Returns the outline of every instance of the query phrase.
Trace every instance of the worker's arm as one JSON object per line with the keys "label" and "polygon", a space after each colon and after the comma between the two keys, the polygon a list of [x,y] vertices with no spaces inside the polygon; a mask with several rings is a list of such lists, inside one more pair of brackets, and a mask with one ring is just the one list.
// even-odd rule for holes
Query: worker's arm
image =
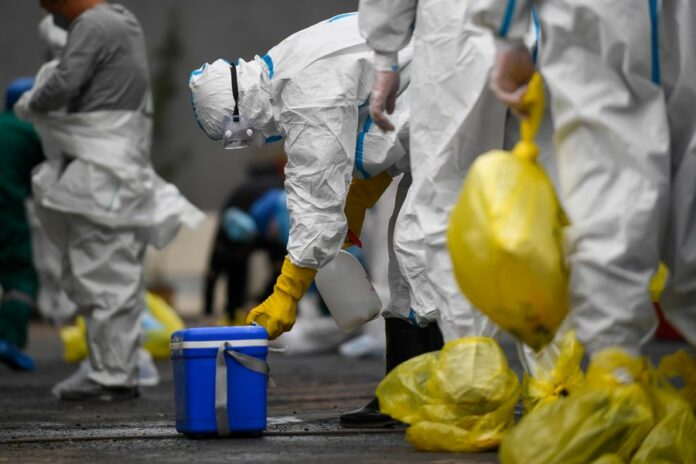
{"label": "worker's arm", "polygon": [[504,103],[520,114],[524,114],[526,110],[523,99],[528,83],[532,76],[535,69],[531,53],[525,46],[524,39],[530,27],[533,0],[482,0],[473,7],[472,16],[474,22],[489,29],[495,34],[497,50],[496,61],[490,77],[490,87],[494,94]]}
{"label": "worker's arm", "polygon": [[408,44],[412,36],[415,23],[417,0],[360,0],[359,22],[361,34],[365,37],[368,46],[375,51],[374,60],[374,67],[375,71],[370,98],[370,115],[376,125],[384,131],[393,131],[395,127],[386,114],[392,114],[395,108],[396,98],[400,84],[399,79],[399,71],[398,52]]}
{"label": "worker's arm", "polygon": [[505,48],[520,46],[524,47],[524,39],[529,30],[532,11],[533,0],[478,0],[472,8],[471,15],[466,20],[472,19],[473,22],[490,30],[495,34],[498,45]]}
{"label": "worker's arm", "polygon": [[342,247],[348,228],[343,208],[352,175],[357,127],[357,106],[313,106],[307,103],[280,116],[285,122],[285,149],[289,159],[285,168],[286,179],[285,184],[290,222],[288,254],[271,296],[249,313],[247,323],[255,322],[267,328],[270,338],[275,338],[292,327],[295,321],[297,303],[307,290],[313,280],[317,270],[333,259]]}
{"label": "worker's arm", "polygon": [[409,43],[414,29],[418,0],[360,0],[359,9],[359,23],[360,31],[367,43],[375,52],[375,61],[376,69],[398,69],[398,62],[397,53]]}
{"label": "worker's arm", "polygon": [[43,113],[60,109],[66,106],[70,100],[78,95],[81,89],[91,78],[101,58],[106,40],[105,34],[97,23],[77,18],[71,28],[65,49],[59,63],[51,76],[45,83],[35,91],[29,105],[32,111]]}

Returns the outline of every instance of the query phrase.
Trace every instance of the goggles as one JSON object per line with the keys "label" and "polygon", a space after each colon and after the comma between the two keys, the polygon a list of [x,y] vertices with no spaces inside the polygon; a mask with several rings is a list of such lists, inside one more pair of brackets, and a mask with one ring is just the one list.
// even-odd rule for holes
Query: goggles
{"label": "goggles", "polygon": [[226,118],[223,122],[223,130],[222,143],[224,149],[238,149],[245,148],[251,145],[262,145],[264,140],[262,132],[254,130],[248,120],[240,115],[238,102],[239,97],[236,68],[235,64],[230,64],[230,71],[233,96],[235,103],[232,116]]}

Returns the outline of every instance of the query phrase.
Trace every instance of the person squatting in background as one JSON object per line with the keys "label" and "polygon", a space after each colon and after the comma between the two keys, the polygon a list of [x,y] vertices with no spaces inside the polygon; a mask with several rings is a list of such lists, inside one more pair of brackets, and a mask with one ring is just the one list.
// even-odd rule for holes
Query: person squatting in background
{"label": "person squatting in background", "polygon": [[253,166],[244,184],[233,190],[225,202],[220,215],[220,221],[211,252],[208,271],[205,278],[204,297],[204,312],[212,315],[215,285],[220,277],[225,276],[227,283],[224,325],[243,325],[247,314],[245,306],[249,281],[249,261],[253,252],[260,251],[267,253],[271,263],[272,273],[261,295],[254,298],[257,304],[272,294],[274,284],[280,273],[286,250],[289,228],[286,196],[283,187],[283,179],[274,168],[264,170],[262,166]]}

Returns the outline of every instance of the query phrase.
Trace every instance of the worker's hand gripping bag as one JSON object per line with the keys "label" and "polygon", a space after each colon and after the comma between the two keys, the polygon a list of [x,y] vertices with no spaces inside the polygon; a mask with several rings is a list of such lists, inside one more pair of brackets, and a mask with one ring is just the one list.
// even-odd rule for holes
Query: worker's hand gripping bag
{"label": "worker's hand gripping bag", "polygon": [[498,446],[504,434],[514,424],[514,409],[519,398],[520,386],[516,375],[509,367],[504,353],[495,340],[485,337],[466,337],[446,343],[441,352],[427,353],[404,362],[388,374],[377,389],[381,411],[400,421],[410,424],[405,438],[418,449],[432,451],[473,452],[493,449]]}
{"label": "worker's hand gripping bag", "polygon": [[529,109],[529,116],[521,122],[521,140],[511,152],[497,150],[481,155],[473,164],[465,180],[459,199],[452,212],[448,234],[448,244],[453,261],[456,278],[462,291],[475,306],[501,327],[510,332],[532,348],[538,349],[550,342],[568,311],[567,283],[568,277],[562,250],[562,230],[567,221],[555,194],[551,181],[536,160],[539,150],[534,140],[543,116],[544,106],[543,84],[540,75],[535,74],[529,85],[524,101]]}

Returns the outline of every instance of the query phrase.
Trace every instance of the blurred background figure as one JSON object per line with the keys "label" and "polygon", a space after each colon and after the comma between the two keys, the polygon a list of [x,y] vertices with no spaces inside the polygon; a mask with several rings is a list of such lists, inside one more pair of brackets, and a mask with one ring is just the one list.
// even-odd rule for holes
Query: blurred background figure
{"label": "blurred background figure", "polygon": [[149,157],[152,132],[152,100],[143,32],[136,18],[124,7],[99,0],[45,0],[40,4],[53,15],[54,23],[69,30],[67,42],[59,60],[47,64],[38,72],[36,87],[16,104],[16,111],[34,122],[46,147],[51,147],[50,159],[35,172],[33,181],[38,217],[63,255],[62,278],[63,288],[85,317],[89,352],[89,369],[80,369],[72,376],[54,387],[53,392],[60,399],[110,401],[138,397],[138,354],[141,341],[141,318],[145,307],[143,266],[147,244],[162,247],[171,241],[183,223],[194,227],[203,215],[184,199],[176,188],[162,181],[152,169]]}
{"label": "blurred background figure", "polygon": [[289,230],[289,222],[285,192],[283,187],[282,164],[275,164],[255,164],[250,167],[246,182],[232,191],[220,212],[219,223],[209,261],[209,266],[205,280],[204,301],[204,312],[209,315],[213,313],[215,285],[221,276],[226,278],[226,288],[225,315],[221,321],[221,325],[243,325],[246,315],[251,255],[258,251],[267,253],[272,269],[271,275],[262,286],[264,292],[260,295],[251,295],[254,306],[271,294],[273,285],[280,271],[285,252]]}
{"label": "blurred background figure", "polygon": [[30,229],[25,204],[31,194],[31,172],[44,158],[40,140],[30,123],[21,120],[13,113],[12,108],[22,95],[33,87],[34,78],[22,78],[13,81],[6,90],[4,111],[0,115],[0,286],[2,294],[0,301],[0,361],[17,370],[34,370],[34,362],[30,357],[21,351],[27,344],[29,318],[34,307],[38,283],[32,260],[32,249]]}

